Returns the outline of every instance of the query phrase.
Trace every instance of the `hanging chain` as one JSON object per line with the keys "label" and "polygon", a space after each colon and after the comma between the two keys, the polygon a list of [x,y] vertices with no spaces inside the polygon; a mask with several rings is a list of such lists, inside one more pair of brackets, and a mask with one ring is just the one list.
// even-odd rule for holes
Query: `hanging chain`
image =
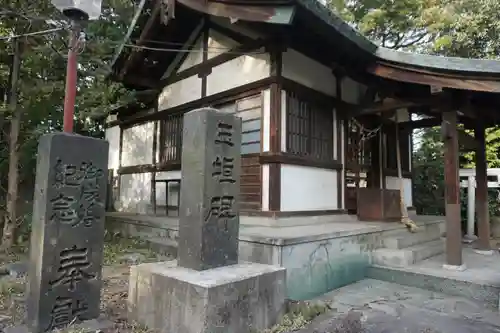
{"label": "hanging chain", "polygon": [[352,120],[357,128],[358,128],[361,136],[360,139],[360,144],[367,140],[371,139],[377,135],[382,126],[383,125],[381,125],[376,128],[372,129],[368,129],[366,128],[354,118],[352,118]]}

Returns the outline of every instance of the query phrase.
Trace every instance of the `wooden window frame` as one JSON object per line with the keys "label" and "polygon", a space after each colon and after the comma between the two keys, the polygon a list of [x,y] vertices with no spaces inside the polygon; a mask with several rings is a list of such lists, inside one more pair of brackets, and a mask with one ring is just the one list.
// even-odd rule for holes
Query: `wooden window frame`
{"label": "wooden window frame", "polygon": [[[182,147],[183,119],[183,114],[181,113],[169,115],[164,118],[160,120],[160,135],[158,147],[159,149],[159,163],[177,163],[181,161]],[[166,141],[167,139],[168,134],[173,144],[167,147]],[[170,149],[171,151],[167,153],[167,149]]]}
{"label": "wooden window frame", "polygon": [[312,160],[321,161],[335,161],[334,148],[337,138],[334,138],[334,118],[333,114],[335,106],[324,103],[319,103],[313,99],[307,97],[292,91],[286,91],[286,150],[289,154]]}

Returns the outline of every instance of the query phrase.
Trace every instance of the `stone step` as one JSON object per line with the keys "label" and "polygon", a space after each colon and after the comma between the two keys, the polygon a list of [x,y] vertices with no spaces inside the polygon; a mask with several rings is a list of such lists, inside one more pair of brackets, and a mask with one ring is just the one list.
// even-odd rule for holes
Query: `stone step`
{"label": "stone step", "polygon": [[177,256],[177,249],[178,245],[177,241],[168,238],[160,237],[149,237],[145,238],[142,238],[148,245],[151,250],[158,253],[162,255],[167,255],[175,257]]}
{"label": "stone step", "polygon": [[440,239],[429,242],[427,242],[409,247],[404,249],[398,249],[380,248],[372,252],[372,263],[376,265],[391,267],[406,267],[433,256],[438,255],[444,252],[444,242]]}
{"label": "stone step", "polygon": [[366,278],[395,283],[406,286],[415,287],[424,289],[449,295],[462,297],[483,303],[487,306],[493,308],[498,309],[499,303],[500,286],[495,283],[479,282],[460,280],[452,277],[431,275],[416,270],[410,267],[403,268],[374,266],[370,266],[366,272]]}
{"label": "stone step", "polygon": [[388,249],[402,249],[414,246],[420,244],[440,239],[440,230],[439,225],[430,225],[423,230],[413,233],[406,231],[403,233],[384,239],[383,242],[384,247]]}

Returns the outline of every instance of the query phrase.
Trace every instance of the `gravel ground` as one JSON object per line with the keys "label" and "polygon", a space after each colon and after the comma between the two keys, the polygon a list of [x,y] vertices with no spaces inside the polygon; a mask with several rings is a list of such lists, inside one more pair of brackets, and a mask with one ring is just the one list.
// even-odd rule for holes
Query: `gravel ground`
{"label": "gravel ground", "polygon": [[[111,321],[113,326],[103,332],[138,333],[146,333],[148,330],[132,322],[127,321],[127,311],[126,307],[128,292],[128,283],[130,266],[136,263],[168,260],[168,257],[155,255],[141,244],[127,240],[106,245],[104,254],[103,281],[103,286],[101,294],[101,312],[103,317]],[[4,275],[0,280],[0,333],[5,327],[21,325],[25,317],[25,298],[24,293],[26,285],[26,276],[21,274],[17,276]],[[14,254],[0,256],[0,266],[4,266],[13,262],[26,262],[27,255],[21,251]],[[6,273],[4,269],[0,268],[0,272]]]}

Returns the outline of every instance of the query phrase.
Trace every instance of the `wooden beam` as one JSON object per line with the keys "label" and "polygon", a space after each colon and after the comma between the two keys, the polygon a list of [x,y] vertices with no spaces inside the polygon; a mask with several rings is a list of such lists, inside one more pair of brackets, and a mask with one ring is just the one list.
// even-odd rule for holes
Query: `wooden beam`
{"label": "wooden beam", "polygon": [[213,30],[222,34],[228,37],[241,44],[247,44],[251,43],[254,39],[231,29],[220,25],[215,22],[211,19],[209,22],[209,29],[213,29]]}
{"label": "wooden beam", "polygon": [[230,102],[259,93],[264,89],[270,86],[271,83],[276,82],[276,78],[272,77],[268,77],[263,79],[256,81],[212,95],[208,95],[207,97],[194,100],[190,102],[167,109],[156,112],[148,111],[142,113],[129,115],[123,118],[120,123],[121,126],[130,126],[138,124],[145,123],[150,121],[163,119],[168,114],[183,113],[191,110],[209,105],[221,104]]}
{"label": "wooden beam", "polygon": [[199,12],[214,16],[227,17],[234,21],[241,20],[245,21],[260,22],[279,24],[291,24],[295,11],[295,6],[265,6],[251,5],[233,4],[203,0],[176,0],[184,5]]}
{"label": "wooden beam", "polygon": [[[281,95],[282,89],[281,79],[282,71],[282,49],[279,43],[273,43],[270,47],[270,76],[278,78],[278,79],[270,85],[270,113],[269,120],[270,124],[269,128],[270,142],[270,152],[278,155],[281,151],[281,127],[282,99]],[[269,164],[269,211],[281,211],[281,164],[277,163]]]}
{"label": "wooden beam", "polygon": [[241,56],[251,51],[259,50],[258,49],[265,46],[267,42],[263,40],[253,40],[251,43],[238,46],[234,48],[229,51],[216,56],[205,61],[173,75],[160,81],[157,87],[162,88],[168,85],[179,81],[187,78],[194,75],[205,75],[210,73],[213,67],[217,66]]}
{"label": "wooden beam", "polygon": [[[203,51],[202,60],[202,64],[205,64],[208,60],[208,55],[209,49],[208,51],[209,41],[209,28],[208,21],[209,21],[208,17],[205,17],[204,20],[202,31],[202,47]],[[201,75],[201,97],[203,98],[207,96],[207,80],[208,72],[203,72],[205,73],[200,73]]]}
{"label": "wooden beam", "polygon": [[[344,134],[343,125],[343,121],[341,117],[339,108],[335,108],[336,121],[337,125],[336,128],[337,134],[335,138],[337,147],[337,156],[333,157],[338,160],[343,167],[337,171],[337,209],[343,209],[344,202],[343,199],[345,186],[344,167],[342,164],[342,155],[344,152],[342,143],[344,142],[342,135]],[[343,91],[342,87],[343,80],[343,76],[335,71],[334,73],[336,80],[335,79],[336,89],[336,97],[342,102]]]}
{"label": "wooden beam", "polygon": [[478,249],[484,251],[491,251],[490,242],[490,226],[488,204],[487,164],[486,157],[485,127],[483,122],[479,120],[480,121],[476,121],[475,134],[475,138],[477,143],[476,148],[475,160],[476,168],[476,202],[478,225],[478,235],[479,239],[478,244]]}
{"label": "wooden beam", "polygon": [[147,78],[135,75],[127,75],[123,77],[122,82],[125,85],[139,86],[148,88],[153,89],[157,87],[158,86],[158,82]]}
{"label": "wooden beam", "polygon": [[367,69],[367,71],[372,74],[381,77],[397,81],[413,83],[432,86],[438,86],[448,88],[467,90],[472,91],[495,92],[500,92],[500,78],[486,77],[473,77],[469,76],[438,73],[414,68],[406,68],[382,62],[378,62]]}
{"label": "wooden beam", "polygon": [[407,129],[405,130],[410,130],[422,128],[426,128],[438,126],[441,124],[441,117],[437,116],[439,117],[433,118],[427,118],[411,121],[406,122],[402,122],[398,125],[402,128]]}
{"label": "wooden beam", "polygon": [[445,199],[446,223],[446,261],[447,265],[455,269],[462,269],[462,237],[461,226],[460,203],[459,170],[459,155],[457,124],[457,112],[452,110],[447,110],[443,115],[442,130],[444,142],[444,153]]}
{"label": "wooden beam", "polygon": [[[148,35],[150,31],[154,25],[155,21],[159,16],[160,11],[162,3],[162,0],[152,0],[156,2],[155,3],[152,11],[150,16],[145,25],[135,45],[142,45],[144,40]],[[141,53],[141,50],[134,48],[131,53],[127,59],[118,76],[119,80],[123,80],[123,78],[129,66],[134,62],[137,55]]]}
{"label": "wooden beam", "polygon": [[383,112],[396,111],[394,110],[409,108],[426,104],[423,102],[419,104],[419,103],[408,101],[402,101],[390,98],[387,99],[387,101],[381,101],[377,102],[367,105],[355,107],[350,111],[349,115],[352,117],[361,116],[359,115],[377,114]]}

